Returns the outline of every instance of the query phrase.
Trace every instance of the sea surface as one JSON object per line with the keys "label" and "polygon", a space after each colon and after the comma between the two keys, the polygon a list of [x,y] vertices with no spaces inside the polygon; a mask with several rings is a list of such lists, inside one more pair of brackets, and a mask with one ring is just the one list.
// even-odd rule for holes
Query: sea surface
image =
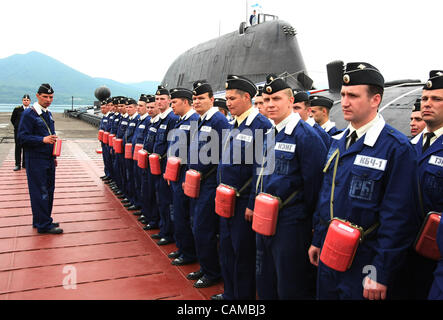
{"label": "sea surface", "polygon": [[[72,109],[72,105],[51,105],[49,108],[50,111],[56,113],[63,113],[65,109],[71,110]],[[0,104],[0,112],[12,112],[14,108],[21,104]],[[73,108],[76,109],[86,107],[88,106],[82,105],[74,105]]]}

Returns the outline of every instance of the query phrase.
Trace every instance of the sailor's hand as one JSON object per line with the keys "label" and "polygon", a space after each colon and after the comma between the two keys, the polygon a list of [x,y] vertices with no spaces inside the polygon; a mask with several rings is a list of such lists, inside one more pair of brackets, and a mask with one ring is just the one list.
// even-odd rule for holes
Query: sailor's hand
{"label": "sailor's hand", "polygon": [[45,136],[43,139],[43,143],[48,144],[54,144],[56,141],[58,137],[55,135],[48,135],[50,136]]}
{"label": "sailor's hand", "polygon": [[308,255],[311,263],[312,264],[317,267],[318,267],[320,252],[320,248],[316,247],[312,245],[311,245],[308,251]]}
{"label": "sailor's hand", "polygon": [[378,283],[367,276],[366,276],[364,280],[363,291],[363,297],[370,300],[385,300],[386,298],[387,286],[386,286],[382,284]]}
{"label": "sailor's hand", "polygon": [[252,222],[253,212],[251,209],[247,208],[246,207],[245,214],[245,220],[251,222]]}

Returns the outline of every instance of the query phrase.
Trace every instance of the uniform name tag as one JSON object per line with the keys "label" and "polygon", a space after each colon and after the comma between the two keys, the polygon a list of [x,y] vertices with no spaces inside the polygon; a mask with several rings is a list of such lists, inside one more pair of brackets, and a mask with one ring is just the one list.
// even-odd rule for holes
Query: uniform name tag
{"label": "uniform name tag", "polygon": [[190,130],[190,125],[181,125],[179,128],[179,129],[186,130]]}
{"label": "uniform name tag", "polygon": [[251,142],[253,138],[253,137],[248,135],[242,134],[238,134],[236,137],[237,140],[239,140],[247,142]]}
{"label": "uniform name tag", "polygon": [[276,144],[275,149],[275,150],[287,152],[294,153],[295,151],[296,145],[294,144],[284,143],[280,142]]}
{"label": "uniform name tag", "polygon": [[162,124],[161,126],[160,124],[160,129],[165,130],[163,129],[167,129],[167,125],[166,124]]}
{"label": "uniform name tag", "polygon": [[153,127],[151,127],[148,129],[152,132],[157,132],[157,129]]}
{"label": "uniform name tag", "polygon": [[439,156],[432,155],[428,163],[434,165],[438,166],[443,167],[443,157],[437,157]]}
{"label": "uniform name tag", "polygon": [[387,161],[388,160],[383,159],[366,156],[361,155],[357,155],[354,162],[354,165],[370,168],[382,171],[384,171],[386,167]]}
{"label": "uniform name tag", "polygon": [[129,123],[126,121],[122,121],[121,123],[122,125],[126,125]]}
{"label": "uniform name tag", "polygon": [[200,130],[203,132],[209,132],[207,133],[211,132],[212,128],[213,127],[206,126],[202,126]]}
{"label": "uniform name tag", "polygon": [[108,122],[108,120],[107,119],[103,119],[103,122]]}
{"label": "uniform name tag", "polygon": [[117,118],[113,121],[117,122],[121,119]]}
{"label": "uniform name tag", "polygon": [[135,126],[137,124],[133,123],[130,123],[129,126]]}
{"label": "uniform name tag", "polygon": [[145,125],[140,125],[139,127],[140,129],[144,129],[145,127]]}

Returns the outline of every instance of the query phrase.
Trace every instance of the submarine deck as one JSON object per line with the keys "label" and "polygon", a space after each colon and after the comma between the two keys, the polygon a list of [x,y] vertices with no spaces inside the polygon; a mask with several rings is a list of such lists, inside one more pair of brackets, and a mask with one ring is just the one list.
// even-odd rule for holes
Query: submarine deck
{"label": "submarine deck", "polygon": [[[144,231],[136,216],[125,209],[117,198],[99,177],[103,175],[103,165],[101,155],[96,153],[99,143],[95,137],[97,129],[87,124],[90,128],[89,137],[71,138],[62,135],[63,141],[62,154],[58,159],[58,166],[56,172],[56,185],[52,218],[65,230],[62,235],[50,235],[38,234],[36,229],[32,229],[32,217],[25,169],[14,173],[14,150],[12,142],[0,166],[0,300],[147,300],[207,300],[214,294],[223,292],[223,284],[203,289],[193,288],[193,281],[185,279],[188,273],[199,269],[198,263],[179,267],[173,266],[167,254],[176,250],[175,244],[160,246],[148,236],[158,230]],[[80,120],[68,119],[66,123],[85,126]],[[56,115],[56,130],[62,130],[57,122],[61,115]]]}

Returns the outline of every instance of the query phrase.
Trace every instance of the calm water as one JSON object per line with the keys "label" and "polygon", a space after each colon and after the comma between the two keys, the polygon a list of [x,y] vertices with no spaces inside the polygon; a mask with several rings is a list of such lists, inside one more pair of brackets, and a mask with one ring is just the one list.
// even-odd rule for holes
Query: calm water
{"label": "calm water", "polygon": [[[72,106],[73,105],[51,105],[49,108],[50,111],[56,113],[63,113],[65,109],[67,109],[71,110]],[[15,107],[19,105],[19,104],[14,105],[12,104],[0,104],[0,112],[12,112]],[[86,106],[80,105],[74,105],[74,109],[84,107]]]}

